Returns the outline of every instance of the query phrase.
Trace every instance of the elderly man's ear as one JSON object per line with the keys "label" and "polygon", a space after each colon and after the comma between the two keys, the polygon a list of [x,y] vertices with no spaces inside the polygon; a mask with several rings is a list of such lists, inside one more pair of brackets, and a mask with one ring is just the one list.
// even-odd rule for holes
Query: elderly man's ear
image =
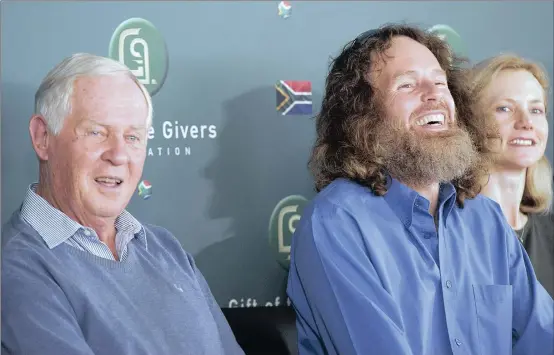
{"label": "elderly man's ear", "polygon": [[44,160],[48,160],[48,146],[50,137],[50,133],[48,129],[46,120],[40,115],[33,115],[30,120],[29,129],[31,139],[33,147],[39,159]]}

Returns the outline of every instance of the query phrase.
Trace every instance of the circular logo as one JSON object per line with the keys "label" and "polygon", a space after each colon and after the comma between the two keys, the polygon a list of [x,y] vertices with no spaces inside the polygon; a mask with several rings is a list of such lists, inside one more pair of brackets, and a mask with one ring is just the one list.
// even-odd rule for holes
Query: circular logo
{"label": "circular logo", "polygon": [[283,199],[277,204],[272,213],[269,226],[269,243],[271,248],[274,252],[277,260],[279,264],[288,270],[290,265],[290,253],[292,238],[303,212],[303,210],[307,203],[307,199],[299,195],[292,195]]}
{"label": "circular logo", "polygon": [[281,17],[285,19],[291,16],[292,8],[292,7],[289,1],[281,1],[278,5],[278,15]]}
{"label": "circular logo", "polygon": [[145,200],[149,199],[152,195],[152,185],[148,180],[144,180],[139,184],[138,189],[138,193],[140,197],[141,197]]}
{"label": "circular logo", "polygon": [[165,81],[168,69],[168,55],[165,42],[159,31],[155,28],[153,24],[146,20],[141,18],[132,18],[123,22],[117,27],[112,36],[109,47],[109,57],[122,63],[128,67],[137,78],[146,88],[150,94],[152,96],[158,92]]}
{"label": "circular logo", "polygon": [[447,42],[452,49],[454,53],[460,56],[465,56],[466,51],[465,46],[460,36],[454,29],[447,25],[443,24],[438,24],[428,29],[428,31],[437,35],[438,37]]}

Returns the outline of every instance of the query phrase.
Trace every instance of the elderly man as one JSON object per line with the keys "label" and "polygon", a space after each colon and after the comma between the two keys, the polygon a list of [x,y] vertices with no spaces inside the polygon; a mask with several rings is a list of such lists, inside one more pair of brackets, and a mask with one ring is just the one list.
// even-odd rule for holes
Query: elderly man
{"label": "elderly man", "polygon": [[483,120],[472,116],[468,106],[470,100],[458,62],[440,39],[414,27],[392,25],[364,33],[349,44],[335,60],[327,80],[322,109],[317,120],[317,141],[310,161],[319,193],[305,211],[293,237],[288,292],[297,313],[299,354],[385,354],[389,355],[506,354],[550,355],[554,353],[554,302],[537,280],[528,257],[506,221],[498,204],[478,194],[480,169],[485,166],[485,138],[490,133]]}
{"label": "elderly man", "polygon": [[125,209],[141,177],[146,154],[147,132],[152,120],[152,106],[149,94],[124,65],[110,59],[86,54],[76,54],[64,60],[47,75],[36,93],[35,113],[31,118],[29,128],[32,144],[39,161],[39,182],[29,187],[22,205],[2,228],[2,353],[33,355],[97,354],[108,355],[243,354],[232,332],[193,259],[170,232],[161,227],[140,223]]}

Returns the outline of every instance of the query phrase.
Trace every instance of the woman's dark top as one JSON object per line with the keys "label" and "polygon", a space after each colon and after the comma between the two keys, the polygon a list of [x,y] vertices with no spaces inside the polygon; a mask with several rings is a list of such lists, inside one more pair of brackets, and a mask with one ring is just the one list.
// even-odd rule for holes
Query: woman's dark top
{"label": "woman's dark top", "polygon": [[523,228],[515,231],[527,252],[529,256],[538,280],[544,287],[553,299],[554,297],[554,213],[548,214],[529,214],[527,222]]}

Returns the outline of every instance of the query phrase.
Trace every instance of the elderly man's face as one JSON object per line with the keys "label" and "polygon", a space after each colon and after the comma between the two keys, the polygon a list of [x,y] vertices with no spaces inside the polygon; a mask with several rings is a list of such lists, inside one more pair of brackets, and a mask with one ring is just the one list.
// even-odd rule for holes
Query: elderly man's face
{"label": "elderly man's face", "polygon": [[127,205],[141,177],[146,154],[148,108],[144,96],[132,79],[124,75],[110,76],[82,77],[75,80],[71,104],[71,113],[67,116],[62,129],[59,135],[50,137],[47,152],[47,157],[52,188],[56,191],[53,195],[75,215],[93,216],[103,218],[117,217]]}

